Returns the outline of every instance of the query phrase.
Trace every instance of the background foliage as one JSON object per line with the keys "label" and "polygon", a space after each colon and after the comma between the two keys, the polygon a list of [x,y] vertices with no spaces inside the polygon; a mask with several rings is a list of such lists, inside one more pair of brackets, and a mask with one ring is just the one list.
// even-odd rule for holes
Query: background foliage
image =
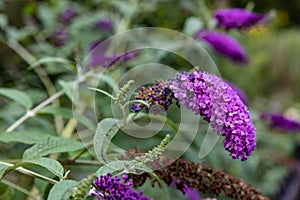
{"label": "background foliage", "polygon": [[[263,112],[279,112],[300,121],[300,72],[298,54],[300,46],[299,17],[300,2],[296,0],[290,1],[240,1],[218,0],[206,2],[207,8],[203,7],[203,1],[162,0],[152,1],[91,0],[83,1],[4,1],[0,2],[0,53],[1,57],[0,64],[0,161],[13,164],[18,163],[11,168],[24,167],[55,180],[67,176],[69,180],[63,187],[70,187],[98,169],[100,163],[89,152],[79,153],[85,148],[78,140],[73,121],[70,82],[76,78],[76,64],[81,63],[88,53],[89,45],[94,42],[102,40],[114,34],[134,28],[151,26],[169,28],[193,36],[186,27],[188,20],[195,17],[205,23],[211,12],[219,7],[253,7],[256,12],[266,13],[272,10],[277,12],[267,25],[260,25],[240,33],[236,31],[228,32],[241,42],[246,50],[250,60],[249,64],[240,66],[207,49],[217,65],[223,77],[243,89],[249,99],[248,103],[257,131],[257,147],[252,157],[244,163],[227,157],[221,140],[209,155],[203,160],[198,159],[198,150],[204,135],[199,133],[191,148],[183,156],[194,162],[201,162],[216,169],[222,169],[226,172],[244,180],[260,190],[267,196],[276,196],[295,159],[294,150],[299,143],[299,134],[290,134],[270,129],[259,117]],[[50,190],[53,185],[46,181],[12,170],[5,175],[0,184],[0,199],[31,199],[35,196],[40,196],[45,199],[51,195]],[[180,71],[189,70],[190,66],[178,57],[147,49],[134,59],[116,66],[111,76],[116,79],[135,65],[149,61],[167,64]],[[29,110],[55,94],[60,97],[51,104],[35,111],[34,116],[30,116],[10,133],[4,132]],[[141,151],[158,144],[161,137],[157,136],[139,146],[135,146],[124,136],[117,135],[113,141],[125,148],[138,147]],[[75,9],[76,17],[70,22],[63,25],[58,16],[67,8]],[[99,119],[111,116],[110,103],[109,99],[104,98],[99,108]],[[93,24],[100,19],[110,19],[113,26],[113,31],[100,30]],[[146,184],[143,188],[146,195],[159,199],[160,193]],[[95,131],[95,125],[82,115],[79,123]],[[62,29],[68,33],[59,35],[56,31]],[[169,189],[172,195],[179,195],[176,190]],[[0,169],[6,168],[0,162]],[[103,87],[109,90],[105,83]]]}

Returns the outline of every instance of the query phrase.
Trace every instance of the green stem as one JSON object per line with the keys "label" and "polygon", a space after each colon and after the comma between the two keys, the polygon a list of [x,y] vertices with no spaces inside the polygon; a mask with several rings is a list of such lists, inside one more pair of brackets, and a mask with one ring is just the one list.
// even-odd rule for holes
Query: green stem
{"label": "green stem", "polygon": [[[52,184],[56,184],[58,181],[55,180],[44,176],[30,170],[26,169],[22,167],[17,167],[15,170],[23,174],[29,175],[29,176],[41,179],[48,182]],[[13,167],[14,165],[12,164],[0,161],[0,164],[5,165],[9,167]]]}
{"label": "green stem", "polygon": [[[33,64],[37,61],[35,57],[25,48],[19,43],[16,41],[12,39],[10,39],[7,44],[7,45],[15,51],[20,56],[31,66]],[[48,95],[51,96],[55,94],[56,92],[55,86],[54,85],[51,80],[48,76],[47,71],[40,66],[36,66],[38,67],[34,67],[33,69],[36,73],[42,82],[47,91]],[[63,120],[61,116],[54,116],[55,123],[56,129],[59,133],[63,128]],[[54,102],[53,100],[53,105],[58,106],[60,106],[60,104],[59,100],[55,100]]]}
{"label": "green stem", "polygon": [[41,103],[31,110],[28,111],[20,118],[10,126],[6,129],[6,132],[10,132],[17,128],[17,127],[29,118],[34,116],[36,113],[38,111],[44,107],[51,103],[64,94],[65,93],[61,90],[50,97]]}
{"label": "green stem", "polygon": [[95,88],[88,87],[88,89],[93,90],[94,90],[103,94],[107,96],[113,100],[117,99],[111,95],[107,92],[103,90]]}
{"label": "green stem", "polygon": [[86,151],[87,153],[87,150],[91,148],[92,146],[93,148],[93,142],[89,143],[86,147],[87,148],[85,148],[81,151],[75,156],[73,156],[75,157],[70,160],[72,162],[76,161],[81,155],[83,155]]}
{"label": "green stem", "polygon": [[12,188],[25,194],[30,197],[35,199],[36,197],[31,194],[30,191],[26,190],[25,188],[21,187],[18,185],[14,183],[4,179],[3,178],[0,182],[1,182],[6,185]]}
{"label": "green stem", "polygon": [[73,165],[71,166],[80,165],[86,165],[90,166],[92,165],[97,166],[101,166],[105,164],[97,161],[87,160],[74,160],[76,161],[68,160],[62,160],[64,161],[59,161],[64,165]]}

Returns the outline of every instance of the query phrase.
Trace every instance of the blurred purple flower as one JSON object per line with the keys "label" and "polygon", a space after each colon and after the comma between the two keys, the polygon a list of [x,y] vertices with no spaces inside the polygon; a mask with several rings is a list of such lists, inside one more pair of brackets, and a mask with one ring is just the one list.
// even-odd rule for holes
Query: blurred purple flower
{"label": "blurred purple flower", "polygon": [[66,29],[62,27],[59,28],[58,27],[50,37],[50,39],[49,37],[50,41],[54,44],[54,46],[60,47],[63,46],[67,44],[68,37],[68,33]]}
{"label": "blurred purple flower", "polygon": [[254,25],[260,21],[264,19],[264,15],[262,15],[246,10],[238,8],[233,8],[231,9],[223,9],[217,10],[214,12],[213,17],[218,21],[218,25],[227,29],[236,28],[250,27]]}
{"label": "blurred purple flower", "polygon": [[108,68],[113,65],[120,62],[126,62],[139,55],[140,54],[140,50],[134,50],[118,54],[114,55],[105,55],[105,53],[107,49],[109,44],[106,41],[99,45],[102,41],[98,41],[93,43],[92,43],[89,48],[90,54],[88,66],[91,67],[103,66],[104,68]]}
{"label": "blurred purple flower", "polygon": [[147,200],[150,198],[143,196],[143,192],[139,192],[130,188],[132,185],[132,180],[127,177],[129,176],[125,174],[122,176],[122,180],[118,177],[117,176],[113,177],[112,174],[108,173],[108,174],[104,176],[96,177],[96,179],[93,184],[93,188],[90,192],[90,194],[99,200],[117,200],[121,199],[140,200]]}
{"label": "blurred purple flower", "polygon": [[102,30],[108,32],[113,32],[113,26],[111,22],[108,18],[104,18],[106,19],[100,19],[96,20],[95,24],[96,25],[94,26],[100,30]]}
{"label": "blurred purple flower", "polygon": [[261,119],[269,121],[269,124],[271,128],[277,129],[282,131],[293,132],[291,133],[300,132],[300,122],[296,121],[282,115],[275,113],[265,113],[261,114]]}
{"label": "blurred purple flower", "polygon": [[77,14],[74,9],[70,8],[67,8],[65,9],[60,13],[59,18],[59,22],[63,24],[64,25],[69,25],[70,23]]}
{"label": "blurred purple flower", "polygon": [[185,191],[186,195],[188,200],[201,200],[201,198],[198,191],[196,189],[192,189],[187,187]]}
{"label": "blurred purple flower", "polygon": [[217,133],[225,137],[223,143],[224,143],[224,147],[230,154],[233,159],[240,159],[243,161],[247,159],[252,153],[256,145],[255,138],[255,129],[248,110],[234,90],[220,78],[214,75],[203,72],[199,72],[195,71],[192,75],[187,73],[179,74],[173,79],[170,80],[170,85],[169,87],[174,94],[174,97],[178,99],[180,104],[185,106],[188,109],[193,111],[193,112],[202,116],[204,120],[211,124],[212,129]]}
{"label": "blurred purple flower", "polygon": [[248,100],[248,98],[244,91],[240,88],[231,82],[226,80],[223,80],[233,89],[234,89],[238,96],[240,97],[244,104],[247,104]]}
{"label": "blurred purple flower", "polygon": [[223,33],[218,32],[214,31],[199,30],[196,34],[196,38],[204,41],[211,45],[215,50],[224,56],[229,58],[230,59],[234,62],[241,64],[246,64],[248,61],[248,59],[244,49],[238,41],[231,37]]}

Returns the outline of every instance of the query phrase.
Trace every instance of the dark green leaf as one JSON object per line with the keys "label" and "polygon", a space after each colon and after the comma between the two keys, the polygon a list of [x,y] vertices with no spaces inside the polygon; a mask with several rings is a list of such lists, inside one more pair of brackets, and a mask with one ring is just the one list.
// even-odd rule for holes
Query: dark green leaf
{"label": "dark green leaf", "polygon": [[41,157],[50,154],[55,153],[68,152],[77,150],[85,148],[84,147],[84,145],[80,142],[68,138],[54,137],[44,137],[37,143],[30,148],[25,151],[23,155],[23,159],[32,159]]}
{"label": "dark green leaf", "polygon": [[97,156],[100,161],[105,163],[107,162],[106,153],[106,152],[111,140],[118,131],[119,129],[119,127],[117,123],[118,122],[116,119],[110,118],[106,118],[104,119],[98,123],[97,129],[94,138],[94,146],[95,152]]}
{"label": "dark green leaf", "polygon": [[53,186],[49,193],[47,200],[68,200],[69,198],[72,194],[72,190],[78,183],[77,181],[69,180],[63,180]]}
{"label": "dark green leaf", "polygon": [[15,131],[7,133],[0,133],[0,141],[5,143],[14,142],[18,142],[26,144],[32,144],[36,143],[41,140],[41,138],[45,137],[50,136],[50,134],[46,132],[43,132],[35,130],[28,130],[26,131]]}
{"label": "dark green leaf", "polygon": [[59,177],[61,179],[63,177],[64,173],[64,169],[61,164],[57,161],[56,160],[44,157],[39,157],[41,158],[33,159],[25,159],[21,162],[24,163],[28,163],[37,165],[41,166],[45,168],[55,175]]}
{"label": "dark green leaf", "polygon": [[4,96],[13,100],[25,107],[27,110],[31,108],[32,106],[32,102],[30,98],[23,92],[19,90],[6,88],[0,88],[0,95]]}
{"label": "dark green leaf", "polygon": [[72,112],[72,110],[65,108],[54,106],[47,106],[37,112],[37,114],[48,114],[59,115],[64,117],[68,119],[70,119],[74,118],[91,130],[93,131],[96,129],[93,123],[86,117],[85,116],[78,113]]}

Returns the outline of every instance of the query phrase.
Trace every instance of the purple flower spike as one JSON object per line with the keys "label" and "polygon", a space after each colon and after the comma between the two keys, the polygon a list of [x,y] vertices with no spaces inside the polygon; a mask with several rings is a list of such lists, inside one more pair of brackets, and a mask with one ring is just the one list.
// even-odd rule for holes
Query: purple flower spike
{"label": "purple flower spike", "polygon": [[256,145],[255,138],[255,128],[250,117],[249,111],[235,91],[220,78],[214,75],[203,72],[195,72],[192,74],[185,73],[177,75],[174,79],[170,80],[170,88],[174,94],[174,97],[178,99],[180,104],[185,106],[188,109],[193,111],[193,112],[202,116],[204,120],[210,123],[213,130],[217,133],[225,137],[223,143],[224,143],[224,147],[230,154],[233,159],[240,159],[243,161],[247,159],[252,153]]}
{"label": "purple flower spike", "polygon": [[223,27],[227,29],[237,28],[250,27],[254,25],[260,21],[264,19],[264,15],[262,15],[246,10],[238,8],[234,8],[232,9],[221,9],[214,12],[213,16],[218,22],[218,26]]}
{"label": "purple flower spike", "polygon": [[96,177],[96,179],[93,184],[94,188],[90,191],[90,194],[95,197],[99,200],[117,200],[121,199],[140,200],[149,200],[149,198],[144,196],[143,196],[142,192],[139,192],[130,188],[132,185],[132,180],[128,178],[127,174],[122,176],[122,180],[118,177],[113,177],[112,174],[108,173],[108,174],[104,176]]}
{"label": "purple flower spike", "polygon": [[95,22],[95,27],[99,29],[100,30],[102,30],[108,32],[112,32],[113,30],[113,26],[111,22],[108,18],[104,19],[100,19]]}
{"label": "purple flower spike", "polygon": [[293,120],[287,117],[283,116],[279,114],[273,113],[265,113],[261,115],[261,119],[268,120],[271,128],[280,130],[281,131],[285,131],[294,133],[296,132],[300,132],[300,122]]}
{"label": "purple flower spike", "polygon": [[238,41],[231,37],[223,33],[218,32],[214,31],[199,30],[196,34],[196,38],[204,41],[211,45],[217,52],[230,59],[234,62],[241,64],[246,64],[248,61],[248,59],[244,49]]}
{"label": "purple flower spike", "polygon": [[69,25],[70,23],[77,14],[72,8],[66,8],[66,9],[62,11],[62,12],[59,16],[59,22],[65,25]]}

